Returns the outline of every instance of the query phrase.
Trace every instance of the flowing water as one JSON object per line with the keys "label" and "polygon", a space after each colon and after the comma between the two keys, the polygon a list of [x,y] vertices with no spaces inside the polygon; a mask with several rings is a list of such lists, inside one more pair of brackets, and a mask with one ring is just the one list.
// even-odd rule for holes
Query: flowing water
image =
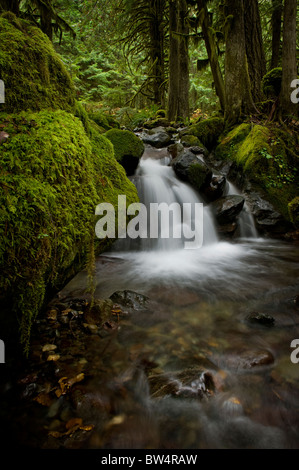
{"label": "flowing water", "polygon": [[[203,245],[197,249],[185,249],[176,238],[164,239],[119,240],[111,250],[98,258],[96,264],[96,298],[107,298],[117,291],[132,291],[149,297],[149,304],[146,308],[140,305],[120,323],[117,339],[109,344],[105,361],[111,372],[109,384],[100,381],[92,383],[93,397],[110,402],[111,413],[104,419],[95,407],[92,417],[98,420],[98,435],[86,446],[118,449],[123,448],[193,449],[210,448],[299,448],[299,365],[291,361],[291,340],[299,338],[298,279],[298,245],[258,237],[251,216],[246,206],[239,220],[242,238],[230,242],[219,240],[209,208],[205,205],[203,219]],[[155,202],[193,202],[202,202],[194,190],[176,178],[166,156],[159,159],[159,151],[151,150],[151,158],[145,153],[133,180],[145,205]],[[63,294],[70,295],[83,291],[86,286],[86,274],[82,271],[64,289]],[[248,316],[254,312],[265,315],[272,320],[267,324],[249,321]],[[230,184],[228,193],[237,194],[236,189]]]}

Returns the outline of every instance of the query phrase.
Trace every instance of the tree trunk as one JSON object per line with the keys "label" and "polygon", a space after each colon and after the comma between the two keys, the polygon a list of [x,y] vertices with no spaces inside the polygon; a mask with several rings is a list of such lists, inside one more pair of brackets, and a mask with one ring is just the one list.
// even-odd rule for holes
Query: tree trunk
{"label": "tree trunk", "polygon": [[38,7],[40,14],[40,20],[41,24],[40,25],[41,29],[49,38],[52,42],[53,37],[52,18],[51,12],[49,8],[48,8],[40,2],[38,3]]}
{"label": "tree trunk", "polygon": [[3,11],[10,11],[16,14],[17,15],[19,15],[19,8],[20,0],[0,0],[0,13],[3,9]]}
{"label": "tree trunk", "polygon": [[228,126],[238,123],[241,119],[242,113],[248,115],[256,111],[252,98],[246,53],[244,18],[244,5],[243,0],[226,0],[226,46],[225,69],[225,93],[226,97],[225,114],[225,121]]}
{"label": "tree trunk", "polygon": [[164,40],[163,17],[165,6],[165,0],[150,0],[150,7],[149,11],[150,15],[150,21],[151,59],[153,66],[152,74],[153,76],[153,92],[155,105],[156,104],[164,108],[165,100],[165,93],[164,84],[165,78],[164,55]]}
{"label": "tree trunk", "polygon": [[272,51],[271,64],[270,68],[273,69],[278,67],[280,62],[281,54],[281,46],[280,48],[281,34],[282,17],[283,9],[283,0],[272,0],[272,10],[273,8],[271,21],[272,27]]}
{"label": "tree trunk", "polygon": [[178,114],[178,107],[179,85],[179,64],[178,60],[179,50],[179,44],[178,37],[174,34],[177,30],[178,26],[177,24],[178,20],[177,13],[177,0],[169,0],[169,30],[170,28],[169,37],[169,78],[168,101],[168,119],[171,121],[176,121]]}
{"label": "tree trunk", "polygon": [[204,39],[207,52],[215,86],[215,90],[220,102],[221,109],[224,111],[225,107],[225,89],[224,82],[221,71],[218,59],[217,49],[214,37],[212,31],[207,8],[205,0],[197,0],[197,4],[201,21],[202,34]]}
{"label": "tree trunk", "polygon": [[266,74],[266,62],[263,43],[262,31],[258,0],[244,1],[244,13],[245,35],[246,52],[248,64],[248,68],[251,85],[252,97],[255,103],[262,100],[262,95],[261,84],[263,76]]}
{"label": "tree trunk", "polygon": [[291,94],[292,90],[291,85],[292,81],[297,78],[298,75],[296,59],[296,26],[297,4],[297,0],[285,0],[284,11],[283,39],[282,60],[282,86],[280,100],[281,110],[283,115],[298,115],[298,104],[293,103],[291,100]]}
{"label": "tree trunk", "polygon": [[179,32],[180,33],[179,40],[179,53],[178,57],[179,65],[179,85],[178,108],[178,119],[185,121],[189,118],[189,84],[190,86],[189,77],[189,62],[188,45],[189,41],[188,37],[189,33],[189,29],[186,21],[187,11],[187,5],[186,0],[179,0],[178,20]]}
{"label": "tree trunk", "polygon": [[170,121],[185,120],[189,119],[189,66],[188,43],[188,36],[189,30],[186,24],[187,6],[186,0],[170,0],[169,5],[169,26],[170,30],[169,39],[169,79],[168,102],[168,118]]}

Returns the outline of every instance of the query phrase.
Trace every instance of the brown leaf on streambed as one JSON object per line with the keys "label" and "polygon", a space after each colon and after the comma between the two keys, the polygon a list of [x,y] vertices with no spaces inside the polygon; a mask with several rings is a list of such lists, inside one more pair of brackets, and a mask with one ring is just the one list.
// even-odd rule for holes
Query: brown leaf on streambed
{"label": "brown leaf on streambed", "polygon": [[68,377],[64,377],[60,378],[58,382],[60,387],[60,389],[56,389],[55,393],[58,398],[62,395],[65,395],[68,391],[74,384],[82,381],[85,377],[84,373],[81,373],[70,379]]}
{"label": "brown leaf on streambed", "polygon": [[49,431],[48,435],[55,438],[58,438],[73,435],[76,431],[80,430],[88,432],[94,429],[94,425],[83,425],[83,422],[81,418],[71,418],[66,424],[66,430],[65,432],[53,431]]}
{"label": "brown leaf on streambed", "polygon": [[50,407],[52,403],[52,399],[50,397],[47,393],[41,393],[35,397],[34,400],[35,401],[43,406]]}
{"label": "brown leaf on streambed", "polygon": [[66,424],[66,429],[68,430],[75,427],[76,426],[81,426],[83,425],[83,421],[82,418],[71,418]]}

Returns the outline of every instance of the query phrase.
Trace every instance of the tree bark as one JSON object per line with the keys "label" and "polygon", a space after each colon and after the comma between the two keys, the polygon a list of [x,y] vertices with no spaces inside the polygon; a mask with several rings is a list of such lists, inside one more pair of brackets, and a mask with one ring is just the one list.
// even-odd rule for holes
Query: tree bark
{"label": "tree bark", "polygon": [[297,4],[297,0],[285,0],[284,11],[283,41],[282,56],[282,86],[280,98],[281,111],[283,115],[298,115],[298,104],[293,103],[291,100],[291,84],[294,79],[297,79],[298,75],[296,59],[296,26]]}
{"label": "tree bark", "polygon": [[251,85],[252,97],[254,102],[256,103],[262,100],[262,92],[261,85],[263,76],[266,74],[266,61],[265,57],[262,33],[261,21],[259,9],[258,0],[244,1],[244,13],[245,35],[246,53],[248,64],[248,68]]}
{"label": "tree bark", "polygon": [[20,0],[0,0],[0,13],[1,11],[1,10],[6,11],[10,11],[16,14],[17,15],[19,15],[19,8]]}
{"label": "tree bark", "polygon": [[151,59],[153,66],[153,92],[155,105],[156,104],[164,108],[165,102],[165,90],[164,85],[165,77],[164,54],[164,38],[163,21],[163,17],[165,6],[165,0],[150,0],[150,7],[149,11],[150,15],[150,29],[149,27],[151,43]]}
{"label": "tree bark", "polygon": [[244,18],[244,5],[243,0],[226,0],[226,46],[225,69],[225,94],[226,98],[225,113],[225,120],[228,127],[237,123],[241,120],[242,113],[249,115],[256,111],[252,98],[246,53]]}
{"label": "tree bark", "polygon": [[271,21],[272,29],[272,52],[271,63],[270,70],[278,67],[280,62],[281,56],[281,43],[280,45],[281,37],[281,33],[283,6],[283,0],[272,0],[272,10],[273,8]]}
{"label": "tree bark", "polygon": [[169,25],[170,31],[169,38],[169,78],[168,101],[168,118],[170,121],[185,120],[189,119],[189,66],[188,43],[188,36],[189,30],[186,24],[187,6],[186,0],[170,0],[169,5]]}
{"label": "tree bark", "polygon": [[224,111],[225,107],[225,89],[224,82],[219,63],[218,58],[217,49],[214,37],[212,31],[207,8],[205,0],[197,0],[197,4],[201,21],[202,34],[204,39],[207,52],[212,73],[215,86],[215,90],[217,95],[219,99],[221,109]]}

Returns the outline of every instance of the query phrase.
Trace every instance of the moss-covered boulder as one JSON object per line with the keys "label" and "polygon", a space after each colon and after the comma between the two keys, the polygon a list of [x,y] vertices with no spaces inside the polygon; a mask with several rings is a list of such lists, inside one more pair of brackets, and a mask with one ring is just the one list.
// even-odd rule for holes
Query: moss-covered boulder
{"label": "moss-covered boulder", "polygon": [[186,151],[180,153],[177,157],[172,160],[171,164],[177,176],[183,181],[187,182],[200,192],[211,183],[212,177],[212,172],[204,162],[196,155],[187,149]]}
{"label": "moss-covered boulder", "polygon": [[276,127],[270,127],[261,125],[245,124],[236,127],[224,137],[215,152],[215,158],[219,160],[228,160],[234,163],[236,173],[242,174],[245,179],[250,182],[253,187],[260,191],[273,206],[287,221],[291,221],[288,205],[298,194],[298,157],[296,151],[298,144],[296,136],[282,130]]}
{"label": "moss-covered boulder", "polygon": [[117,209],[118,194],[126,195],[128,204],[138,201],[136,188],[127,178],[124,170],[114,157],[114,150],[110,141],[99,134],[89,139],[80,120],[67,112],[61,110],[52,112],[44,110],[38,113],[25,112],[1,116],[1,128],[6,137],[0,142],[0,273],[0,288],[2,304],[7,297],[21,321],[21,338],[23,343],[27,345],[32,322],[42,307],[47,289],[60,287],[73,275],[84,267],[95,246],[96,252],[100,252],[109,246],[113,240],[100,240],[95,237],[95,207],[102,202],[109,202]]}
{"label": "moss-covered boulder", "polygon": [[23,20],[17,19],[12,13],[8,12],[0,16],[0,77],[5,83],[5,103],[0,105],[0,111],[14,113],[23,110],[39,111],[46,108],[53,109],[62,109],[75,113],[75,89],[70,76],[48,37],[38,28]]}
{"label": "moss-covered boulder", "polygon": [[133,175],[138,165],[140,159],[143,154],[144,150],[144,145],[142,141],[132,132],[127,130],[115,129],[111,129],[104,134],[106,138],[111,141],[114,147],[115,157],[120,164],[124,167],[128,176]]}
{"label": "moss-covered boulder", "polygon": [[98,110],[96,111],[92,111],[88,112],[88,115],[90,119],[96,123],[99,127],[99,128],[105,132],[110,129],[115,128],[119,129],[120,125],[113,117],[108,114]]}
{"label": "moss-covered boulder", "polygon": [[218,140],[224,129],[224,118],[214,117],[209,119],[203,120],[197,123],[190,126],[188,132],[188,133],[197,137],[200,141],[208,150],[212,150],[217,144]]}

